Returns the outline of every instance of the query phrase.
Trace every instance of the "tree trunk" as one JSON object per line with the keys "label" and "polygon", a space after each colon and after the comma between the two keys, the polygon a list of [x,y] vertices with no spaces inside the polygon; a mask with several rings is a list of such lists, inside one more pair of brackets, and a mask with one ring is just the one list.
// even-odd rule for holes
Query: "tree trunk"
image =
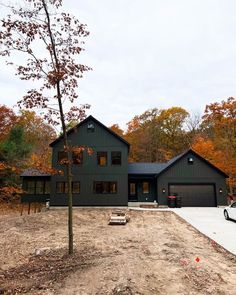
{"label": "tree trunk", "polygon": [[69,254],[73,254],[73,212],[72,207],[73,209],[72,192],[72,178],[71,167],[71,163],[69,155],[70,155],[69,150],[69,146],[67,136],[66,127],[64,117],[63,109],[61,100],[60,87],[60,83],[58,80],[57,85],[57,95],[60,113],[61,122],[62,126],[63,134],[64,150],[66,151],[67,155],[66,169],[68,188],[68,230],[69,238],[68,236],[69,250]]}
{"label": "tree trunk", "polygon": [[[73,215],[72,208],[73,204],[72,199],[72,181],[71,164],[69,154],[69,148],[66,130],[66,128],[63,109],[61,98],[60,80],[58,79],[56,83],[57,96],[60,114],[60,118],[62,126],[63,134],[64,150],[65,150],[67,154],[66,169],[68,188],[68,232],[69,238],[68,236],[69,244],[69,254],[73,254]],[[51,42],[52,50],[52,55],[54,59],[52,57],[52,62],[54,65],[54,70],[56,70],[57,74],[60,72],[60,68],[57,54],[56,49],[56,47],[51,29],[50,16],[48,10],[47,5],[45,0],[42,0],[42,2],[47,19],[47,26]]]}

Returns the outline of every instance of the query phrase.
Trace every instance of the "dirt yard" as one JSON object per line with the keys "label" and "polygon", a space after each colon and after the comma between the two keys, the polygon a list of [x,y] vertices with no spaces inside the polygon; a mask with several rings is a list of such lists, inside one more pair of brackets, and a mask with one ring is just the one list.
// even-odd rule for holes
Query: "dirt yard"
{"label": "dirt yard", "polygon": [[236,257],[199,233],[173,213],[169,212],[130,211],[131,222],[124,226],[108,226],[107,221],[111,209],[74,209],[74,229],[75,251],[74,255],[69,257],[67,253],[67,210],[51,210],[47,212],[15,217],[0,218],[0,294],[81,295],[131,295],[151,294],[155,295],[194,294],[232,295],[236,294]]}

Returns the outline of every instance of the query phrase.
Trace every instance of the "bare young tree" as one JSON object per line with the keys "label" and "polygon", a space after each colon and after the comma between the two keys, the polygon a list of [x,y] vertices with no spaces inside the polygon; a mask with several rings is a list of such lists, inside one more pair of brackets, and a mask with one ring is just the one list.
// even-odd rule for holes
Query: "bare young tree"
{"label": "bare young tree", "polygon": [[[8,57],[8,64],[14,65],[16,69],[16,74],[20,79],[30,81],[37,81],[38,88],[29,89],[21,101],[18,102],[19,107],[31,108],[36,108],[44,111],[44,118],[51,124],[56,125],[61,124],[63,132],[64,148],[67,154],[67,159],[69,158],[70,147],[68,143],[66,128],[66,122],[73,120],[79,121],[85,117],[85,111],[90,106],[86,105],[75,106],[75,101],[78,97],[78,79],[82,78],[84,72],[90,70],[89,67],[78,63],[75,57],[81,53],[84,42],[84,38],[90,33],[86,30],[86,26],[82,24],[72,15],[62,11],[62,0],[20,0],[21,6],[8,6],[10,12],[5,18],[1,20],[0,43],[1,49],[0,54],[4,57]],[[72,217],[71,162],[67,160],[66,165],[66,172],[68,184],[68,220],[69,242],[69,253],[73,254],[73,230]],[[22,61],[20,65],[15,63],[14,60]],[[64,102],[66,102],[66,107],[64,107]]]}

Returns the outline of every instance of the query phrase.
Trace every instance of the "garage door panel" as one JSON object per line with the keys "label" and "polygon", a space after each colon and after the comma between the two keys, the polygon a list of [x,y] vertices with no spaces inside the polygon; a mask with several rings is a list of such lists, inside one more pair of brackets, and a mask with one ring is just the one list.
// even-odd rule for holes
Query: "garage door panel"
{"label": "garage door panel", "polygon": [[174,195],[181,196],[182,198],[182,206],[185,207],[214,207],[216,206],[214,185],[212,184],[171,184],[169,187],[170,195]]}

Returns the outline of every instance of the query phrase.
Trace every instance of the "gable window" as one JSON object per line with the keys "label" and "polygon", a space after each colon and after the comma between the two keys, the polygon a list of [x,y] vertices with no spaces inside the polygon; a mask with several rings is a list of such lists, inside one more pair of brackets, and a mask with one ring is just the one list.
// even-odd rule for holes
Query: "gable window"
{"label": "gable window", "polygon": [[117,192],[117,182],[101,181],[94,181],[94,193],[99,194],[116,194]]}
{"label": "gable window", "polygon": [[97,152],[97,162],[99,166],[107,166],[107,152]]}
{"label": "gable window", "polygon": [[149,182],[143,182],[142,185],[142,193],[144,194],[148,194],[150,191],[150,187]]}
{"label": "gable window", "polygon": [[188,163],[189,165],[193,165],[194,161],[193,157],[189,157],[188,159]]}
{"label": "gable window", "polygon": [[94,123],[91,122],[87,124],[87,132],[92,133],[96,130],[95,129]]}
{"label": "gable window", "polygon": [[119,151],[112,151],[111,154],[111,164],[114,165],[121,165],[121,152]]}
{"label": "gable window", "polygon": [[67,154],[67,152],[63,151],[58,151],[58,163],[62,165],[65,164],[67,159],[68,159]]}
{"label": "gable window", "polygon": [[73,151],[72,154],[72,158],[73,164],[80,165],[84,164],[83,163],[83,151],[77,152]]}

